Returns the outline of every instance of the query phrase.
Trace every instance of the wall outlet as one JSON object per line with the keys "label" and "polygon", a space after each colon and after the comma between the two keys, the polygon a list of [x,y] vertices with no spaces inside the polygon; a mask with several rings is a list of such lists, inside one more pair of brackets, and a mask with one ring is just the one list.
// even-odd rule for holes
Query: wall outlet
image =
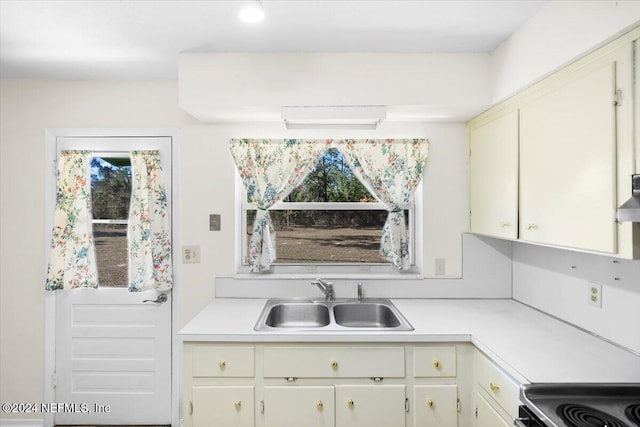
{"label": "wall outlet", "polygon": [[602,285],[590,282],[588,284],[588,301],[590,305],[600,308],[602,307]]}
{"label": "wall outlet", "polygon": [[200,263],[200,253],[199,246],[183,246],[182,251],[182,259],[183,263]]}
{"label": "wall outlet", "polygon": [[445,274],[445,259],[440,258],[436,258],[438,259],[435,259],[435,275],[438,276],[444,276]]}

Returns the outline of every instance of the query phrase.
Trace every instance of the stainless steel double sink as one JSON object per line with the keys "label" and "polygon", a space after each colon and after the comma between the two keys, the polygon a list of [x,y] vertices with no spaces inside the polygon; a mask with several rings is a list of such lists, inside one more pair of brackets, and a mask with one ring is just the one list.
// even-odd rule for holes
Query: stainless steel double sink
{"label": "stainless steel double sink", "polygon": [[339,299],[334,301],[298,299],[269,299],[259,317],[254,330],[260,331],[295,330],[320,331],[352,331],[356,330],[371,331],[410,331],[414,329],[389,299],[365,299],[361,301],[349,299]]}

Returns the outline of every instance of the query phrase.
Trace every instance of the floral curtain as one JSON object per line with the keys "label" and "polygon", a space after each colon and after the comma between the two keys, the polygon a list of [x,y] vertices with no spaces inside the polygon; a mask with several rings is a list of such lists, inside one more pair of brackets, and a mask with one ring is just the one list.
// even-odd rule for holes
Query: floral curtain
{"label": "floral curtain", "polygon": [[409,243],[405,221],[404,211],[412,202],[416,187],[421,181],[428,152],[428,141],[423,139],[411,139],[389,140],[345,140],[339,141],[338,146],[350,168],[367,189],[386,206],[389,213],[383,229],[380,248],[380,255],[391,262],[398,269],[405,270],[410,267]]}
{"label": "floral curtain", "polygon": [[172,283],[171,244],[166,192],[162,179],[162,171],[159,151],[131,151],[132,177],[132,191],[128,230],[129,260],[129,291],[136,292],[155,289],[162,291],[171,289]]}
{"label": "floral curtain", "polygon": [[97,288],[98,282],[91,218],[91,187],[89,175],[90,151],[61,151],[58,160],[58,170],[56,200],[51,246],[45,290],[70,289],[82,287]]}
{"label": "floral curtain", "polygon": [[277,140],[233,139],[230,147],[232,155],[250,200],[257,205],[257,210],[249,249],[248,262],[252,272],[259,272],[268,269],[276,258],[275,232],[267,209],[287,196],[295,187],[299,185],[314,167],[327,147],[333,141],[297,140]]}

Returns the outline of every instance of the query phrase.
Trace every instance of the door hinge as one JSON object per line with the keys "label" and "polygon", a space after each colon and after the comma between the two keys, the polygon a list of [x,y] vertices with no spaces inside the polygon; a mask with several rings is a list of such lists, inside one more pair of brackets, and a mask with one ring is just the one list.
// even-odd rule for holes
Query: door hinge
{"label": "door hinge", "polygon": [[475,410],[475,416],[477,419],[478,415],[478,407],[476,407]]}
{"label": "door hinge", "polygon": [[56,388],[57,386],[57,373],[54,371],[51,378],[52,388]]}
{"label": "door hinge", "polygon": [[189,401],[189,415],[193,415],[193,402],[191,401]]}
{"label": "door hinge", "polygon": [[457,399],[457,412],[460,413],[461,411],[461,404],[460,399]]}
{"label": "door hinge", "polygon": [[614,92],[613,97],[613,104],[614,106],[618,106],[621,104],[622,100],[622,93],[621,89],[618,89]]}
{"label": "door hinge", "polygon": [[410,408],[409,399],[407,398],[405,398],[405,412],[408,413],[409,413]]}
{"label": "door hinge", "polygon": [[264,414],[265,409],[264,400],[261,400],[260,405],[260,413],[263,414]]}

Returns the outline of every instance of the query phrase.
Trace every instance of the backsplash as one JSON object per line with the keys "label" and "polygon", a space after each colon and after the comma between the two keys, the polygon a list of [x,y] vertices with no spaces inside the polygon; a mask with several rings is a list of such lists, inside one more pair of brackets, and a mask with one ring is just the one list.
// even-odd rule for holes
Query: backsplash
{"label": "backsplash", "polygon": [[[513,242],[513,298],[517,300],[577,326],[640,354],[640,261],[623,260],[610,257]],[[590,304],[591,292],[591,283],[602,286],[601,307]]]}

